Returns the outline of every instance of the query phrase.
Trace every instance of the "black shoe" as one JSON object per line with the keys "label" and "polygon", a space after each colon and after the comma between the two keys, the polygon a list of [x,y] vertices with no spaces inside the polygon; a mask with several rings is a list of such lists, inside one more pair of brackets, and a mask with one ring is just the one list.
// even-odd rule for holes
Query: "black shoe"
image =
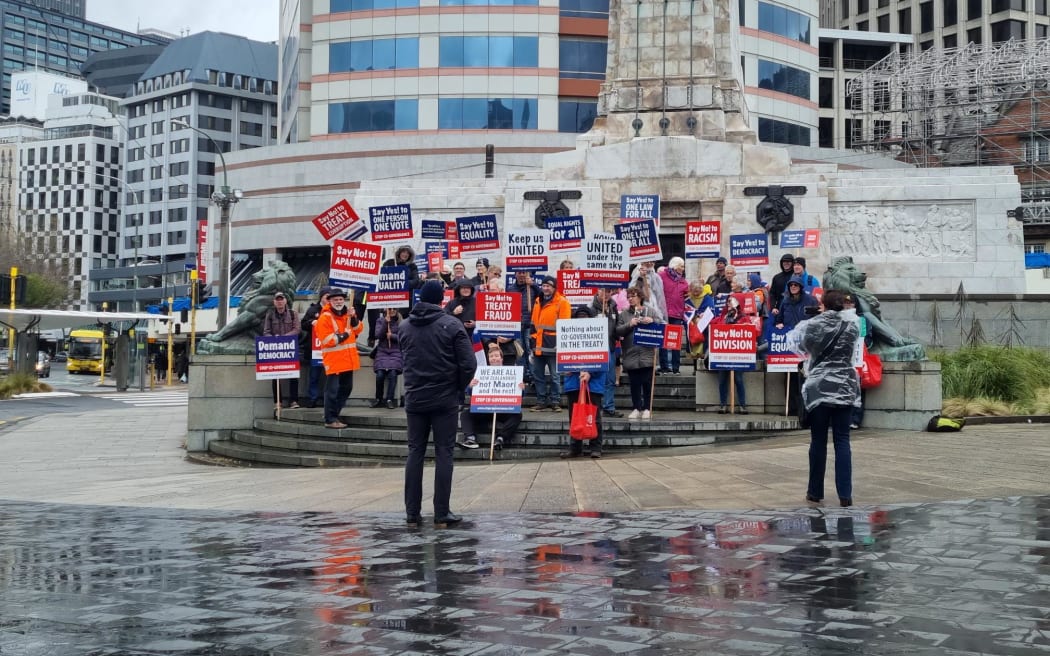
{"label": "black shoe", "polygon": [[853,504],[852,498],[840,498],[840,503],[841,507],[851,507]]}
{"label": "black shoe", "polygon": [[721,405],[718,410],[718,414],[728,414],[729,411],[727,406],[723,405]]}
{"label": "black shoe", "polygon": [[673,369],[671,373],[676,374],[680,374],[680,369]]}
{"label": "black shoe", "polygon": [[381,404],[381,400],[377,399],[371,399],[368,404],[370,408],[377,408]]}
{"label": "black shoe", "polygon": [[568,451],[563,451],[559,453],[559,457],[563,459],[577,458],[583,456],[582,452]]}
{"label": "black shoe", "polygon": [[395,409],[398,407],[396,402],[392,399],[387,401],[386,402],[386,408],[391,409]]}
{"label": "black shoe", "polygon": [[462,517],[450,512],[440,517],[436,516],[435,517],[433,522],[435,527],[445,527],[457,524],[462,521]]}
{"label": "black shoe", "polygon": [[602,412],[603,416],[607,417],[616,418],[620,418],[624,417],[624,413],[619,411],[613,410],[603,410]]}
{"label": "black shoe", "polygon": [[807,493],[806,498],[806,503],[813,505],[820,505],[822,502],[822,500],[812,496]]}
{"label": "black shoe", "polygon": [[421,524],[422,519],[420,515],[416,514],[417,515],[406,515],[406,525],[409,527],[417,527]]}
{"label": "black shoe", "polygon": [[746,407],[747,406],[741,405],[736,408],[736,413],[739,414],[744,415],[749,414],[749,412]]}

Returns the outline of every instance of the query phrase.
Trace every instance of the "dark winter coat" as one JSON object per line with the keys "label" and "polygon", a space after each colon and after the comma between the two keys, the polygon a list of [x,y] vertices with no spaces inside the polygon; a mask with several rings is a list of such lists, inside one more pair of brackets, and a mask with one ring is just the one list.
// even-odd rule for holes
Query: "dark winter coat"
{"label": "dark winter coat", "polygon": [[[408,289],[413,290],[422,286],[423,281],[420,277],[417,266],[415,262],[415,252],[409,245],[402,245],[396,250],[394,258],[387,259],[382,266],[386,267],[401,266],[406,266],[408,270],[407,279]],[[407,252],[407,259],[399,258],[403,251]]]}
{"label": "dark winter coat", "polygon": [[805,313],[805,306],[819,307],[819,303],[814,297],[803,290],[797,297],[792,297],[790,293],[790,284],[795,283],[803,286],[801,278],[794,275],[789,281],[779,307],[779,314],[776,321],[789,328],[793,328],[809,317]]}
{"label": "dark winter coat", "polygon": [[[465,286],[474,289],[468,283],[461,281],[456,287],[453,298],[445,307],[444,311],[460,322],[475,321],[476,308],[475,293],[472,291],[471,295],[467,297],[460,296],[460,288]],[[464,311],[457,315],[453,311],[458,307],[462,307]],[[473,328],[467,329],[468,336],[473,336]]]}
{"label": "dark winter coat", "polygon": [[388,322],[385,312],[377,319],[376,330],[377,339],[375,349],[372,353],[374,370],[403,370],[403,360],[399,342],[399,330],[401,322],[397,314],[393,322]]}
{"label": "dark winter coat", "polygon": [[630,325],[631,318],[637,317],[642,318],[646,316],[654,317],[658,321],[652,308],[643,305],[635,314],[635,308],[630,307],[619,314],[616,329],[616,334],[621,340],[622,356],[622,368],[626,371],[638,369],[652,369],[654,365],[654,348],[635,346],[633,340],[633,335],[635,328]]}
{"label": "dark winter coat", "polygon": [[406,411],[410,413],[425,413],[447,410],[453,413],[458,406],[462,393],[473,379],[477,365],[471,341],[461,323],[434,304],[419,302],[414,306],[407,319],[401,323],[399,330],[400,344],[402,352],[406,403]]}

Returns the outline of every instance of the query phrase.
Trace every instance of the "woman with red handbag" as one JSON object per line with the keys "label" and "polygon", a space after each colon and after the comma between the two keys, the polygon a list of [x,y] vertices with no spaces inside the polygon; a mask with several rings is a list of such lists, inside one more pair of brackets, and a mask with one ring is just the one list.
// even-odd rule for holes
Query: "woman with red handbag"
{"label": "woman with red handbag", "polygon": [[[602,458],[602,434],[601,413],[597,410],[601,407],[606,384],[606,370],[591,372],[572,372],[566,375],[563,388],[569,399],[570,439],[570,449],[560,453],[560,458],[576,458],[583,456],[583,441],[590,441],[590,458],[598,459]],[[586,306],[579,306],[574,313],[574,318],[594,318],[590,308]],[[593,422],[588,418],[593,416]]]}

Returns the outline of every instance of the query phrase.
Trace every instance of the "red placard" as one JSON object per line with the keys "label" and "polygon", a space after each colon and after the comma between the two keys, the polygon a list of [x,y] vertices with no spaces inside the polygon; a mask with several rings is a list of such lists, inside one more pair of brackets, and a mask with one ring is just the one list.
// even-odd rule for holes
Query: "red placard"
{"label": "red placard", "polygon": [[757,305],[754,292],[739,292],[731,294],[731,297],[736,300],[741,314],[749,316],[757,314]]}
{"label": "red placard", "polygon": [[683,342],[684,326],[667,324],[664,329],[664,349],[676,351],[681,350]]}
{"label": "red placard", "polygon": [[347,238],[352,239],[364,234],[367,230],[360,218],[347,201],[343,199],[313,219],[313,223],[326,241],[338,236],[343,235],[359,224],[362,231],[346,235]]}
{"label": "red placard", "polygon": [[709,369],[733,369],[754,370],[756,361],[757,335],[757,329],[749,324],[716,324],[709,325]]}
{"label": "red placard", "polygon": [[807,229],[804,233],[804,241],[803,248],[815,248],[819,247],[820,239],[820,230],[816,229]]}
{"label": "red placard", "polygon": [[595,288],[583,287],[581,283],[581,277],[583,272],[580,270],[559,270],[557,273],[557,291],[567,299],[571,305],[579,305],[590,304],[596,291]]}
{"label": "red placard", "polygon": [[427,264],[429,272],[436,272],[440,273],[443,269],[444,263],[441,251],[431,252],[427,254]]}
{"label": "red placard", "polygon": [[717,257],[720,251],[721,237],[721,221],[691,221],[686,223],[686,247],[685,252],[687,258],[708,258]]}
{"label": "red placard", "polygon": [[459,242],[455,240],[451,240],[448,242],[449,260],[459,260],[462,256],[461,247]]}
{"label": "red placard", "polygon": [[329,281],[336,286],[371,291],[377,288],[379,280],[380,267],[382,259],[382,246],[374,244],[341,240],[337,239],[333,244]]}
{"label": "red placard", "polygon": [[198,222],[197,239],[197,260],[196,264],[199,283],[207,283],[208,260],[210,255],[207,238],[208,232],[207,220],[202,220]]}
{"label": "red placard", "polygon": [[484,338],[505,337],[517,338],[521,336],[522,304],[521,293],[487,292],[477,294],[477,307],[475,333]]}

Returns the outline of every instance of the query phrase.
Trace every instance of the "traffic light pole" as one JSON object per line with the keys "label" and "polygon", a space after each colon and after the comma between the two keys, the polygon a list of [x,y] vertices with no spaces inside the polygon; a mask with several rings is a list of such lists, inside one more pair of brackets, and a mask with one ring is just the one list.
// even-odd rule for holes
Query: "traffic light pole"
{"label": "traffic light pole", "polygon": [[196,353],[196,321],[198,301],[198,291],[199,285],[197,268],[190,271],[191,285],[191,326],[189,352],[191,359]]}

